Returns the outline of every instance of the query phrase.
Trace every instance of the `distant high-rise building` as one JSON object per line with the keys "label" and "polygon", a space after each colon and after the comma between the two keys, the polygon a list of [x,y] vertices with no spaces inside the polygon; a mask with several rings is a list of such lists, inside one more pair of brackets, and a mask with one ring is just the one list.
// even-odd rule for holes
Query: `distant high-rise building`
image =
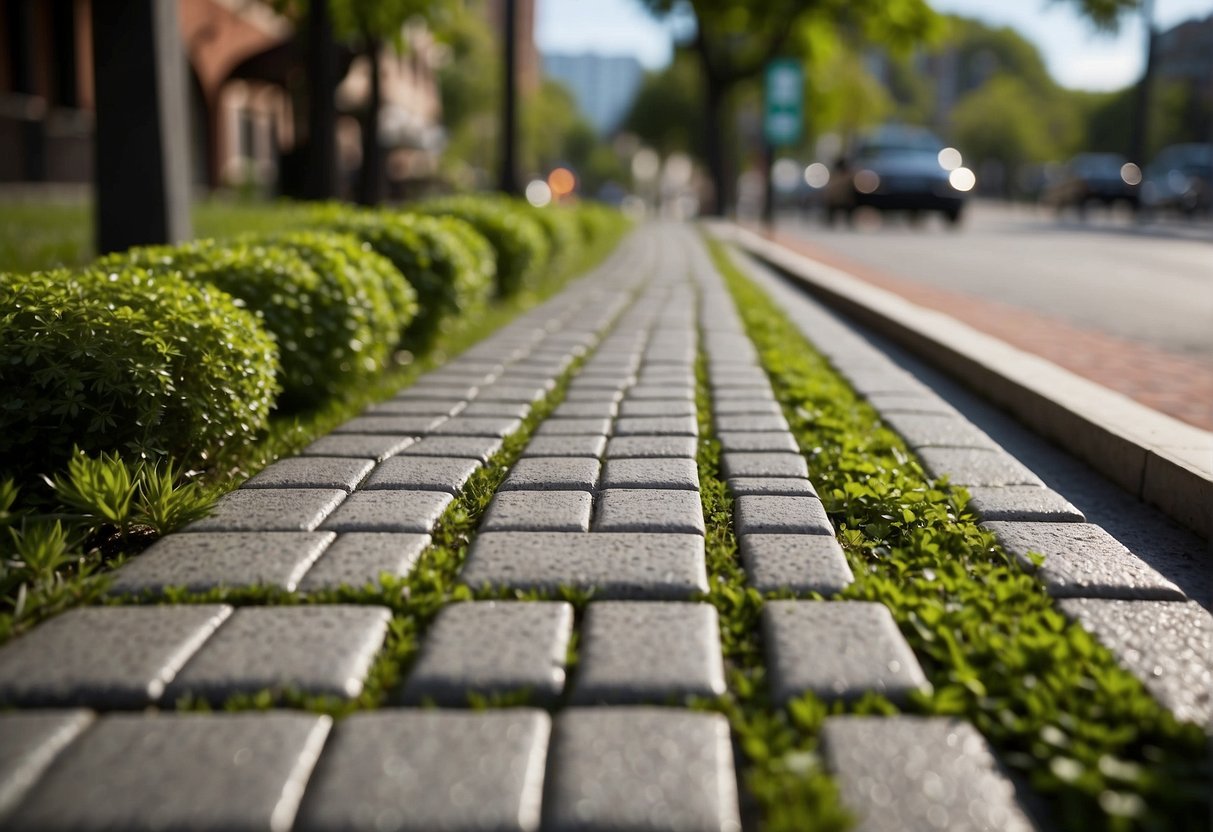
{"label": "distant high-rise building", "polygon": [[644,69],[636,58],[629,56],[604,56],[590,53],[576,55],[544,54],[542,58],[544,73],[569,88],[582,111],[600,134],[606,135],[615,131],[626,116],[643,81]]}

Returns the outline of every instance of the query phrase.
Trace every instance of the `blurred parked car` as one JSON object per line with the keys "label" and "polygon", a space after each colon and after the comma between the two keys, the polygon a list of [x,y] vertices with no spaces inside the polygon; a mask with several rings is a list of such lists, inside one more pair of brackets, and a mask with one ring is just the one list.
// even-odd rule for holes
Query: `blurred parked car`
{"label": "blurred parked car", "polygon": [[1210,212],[1213,207],[1213,144],[1177,144],[1164,148],[1147,167],[1141,189],[1142,208],[1152,211],[1175,211],[1189,216]]}
{"label": "blurred parked car", "polygon": [[1135,210],[1139,207],[1140,168],[1120,155],[1112,153],[1084,153],[1076,156],[1065,165],[1054,180],[1043,191],[1040,201],[1060,211],[1073,207],[1081,214],[1091,205],[1098,204],[1109,207],[1121,203]]}
{"label": "blurred parked car", "polygon": [[904,211],[915,217],[927,211],[940,212],[949,224],[957,224],[961,218],[966,194],[975,185],[975,177],[968,169],[960,166],[960,154],[944,144],[928,130],[913,127],[887,126],[872,133],[861,142],[852,156],[839,159],[824,189],[824,208],[826,221],[831,222],[839,215],[851,218],[857,208],[868,207],[883,211]]}

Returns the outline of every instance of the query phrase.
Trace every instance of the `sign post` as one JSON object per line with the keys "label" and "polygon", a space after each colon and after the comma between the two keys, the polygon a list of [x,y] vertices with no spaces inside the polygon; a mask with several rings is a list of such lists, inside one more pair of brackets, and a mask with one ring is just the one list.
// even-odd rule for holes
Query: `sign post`
{"label": "sign post", "polygon": [[768,228],[772,228],[774,215],[774,200],[772,174],[775,148],[794,144],[800,140],[803,132],[803,98],[804,80],[802,64],[796,59],[776,59],[767,64],[764,79],[764,113],[763,118],[765,182],[763,209],[763,220]]}

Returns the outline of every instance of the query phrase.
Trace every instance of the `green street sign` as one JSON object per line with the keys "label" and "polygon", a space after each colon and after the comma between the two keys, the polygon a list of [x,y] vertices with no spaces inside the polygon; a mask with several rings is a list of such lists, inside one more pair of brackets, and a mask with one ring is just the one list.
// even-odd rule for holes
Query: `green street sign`
{"label": "green street sign", "polygon": [[801,63],[793,59],[778,59],[768,63],[765,73],[764,88],[764,135],[768,143],[774,146],[790,145],[800,141],[803,127],[803,93],[804,77]]}

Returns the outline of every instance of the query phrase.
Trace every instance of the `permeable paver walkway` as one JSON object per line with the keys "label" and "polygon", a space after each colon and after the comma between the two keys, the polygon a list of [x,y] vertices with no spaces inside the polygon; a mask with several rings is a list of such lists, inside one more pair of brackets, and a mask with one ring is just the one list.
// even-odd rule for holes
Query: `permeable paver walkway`
{"label": "permeable paver walkway", "polygon": [[[897,702],[930,687],[916,657],[883,604],[831,599],[854,578],[736,307],[702,242],[686,227],[640,228],[601,268],[457,358],[226,495],[213,516],[161,541],[116,573],[113,604],[68,612],[0,649],[0,704],[16,707],[0,717],[0,826],[6,829],[123,829],[740,830],[746,797],[739,792],[737,748],[724,715],[689,706],[726,693],[720,617],[704,597],[710,581],[697,459],[700,393],[705,391],[748,584],[762,592],[793,591],[798,598],[766,602],[759,634],[776,704],[805,694],[851,701],[875,691]],[[1040,574],[1048,588],[1184,718],[1209,720],[1209,615],[1127,550],[1116,549],[1071,506],[926,388],[809,301],[757,271],[762,284],[938,473],[969,483],[1011,551],[1072,540]],[[1019,795],[981,735],[964,722],[932,718],[838,717],[824,724],[824,755],[863,828],[1034,828]],[[405,578],[424,560],[441,517],[541,403],[554,404],[491,497],[458,576],[461,600],[413,620],[427,625],[380,707],[335,720],[288,705],[307,695],[356,700],[392,638],[394,598],[366,604],[384,574]],[[321,604],[145,604],[181,587],[194,591],[266,588]],[[188,705],[263,693],[279,705],[274,710],[207,714]],[[1183,647],[1143,641],[1128,621],[1185,630]],[[341,586],[370,587],[357,605],[319,593]]]}

